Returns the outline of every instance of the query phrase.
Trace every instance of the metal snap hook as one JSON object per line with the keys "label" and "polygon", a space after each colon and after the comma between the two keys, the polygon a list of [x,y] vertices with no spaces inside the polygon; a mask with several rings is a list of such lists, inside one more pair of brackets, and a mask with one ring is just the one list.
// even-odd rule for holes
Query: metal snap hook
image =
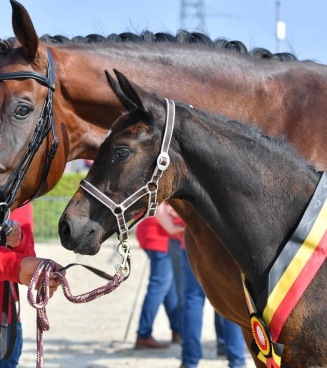
{"label": "metal snap hook", "polygon": [[124,275],[125,277],[129,275],[129,265],[127,261],[131,256],[130,250],[130,246],[128,242],[126,241],[121,241],[117,248],[117,251],[119,254],[123,259],[122,263],[117,266],[116,270],[116,274],[120,274],[118,273],[125,270]]}

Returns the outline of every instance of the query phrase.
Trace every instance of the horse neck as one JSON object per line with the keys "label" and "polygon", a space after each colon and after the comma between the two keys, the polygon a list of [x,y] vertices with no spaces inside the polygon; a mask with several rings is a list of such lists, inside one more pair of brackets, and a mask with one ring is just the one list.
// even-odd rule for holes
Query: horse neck
{"label": "horse neck", "polygon": [[[187,172],[186,179],[181,179],[182,185],[175,196],[182,198],[185,194],[194,196],[193,207],[225,246],[253,286],[255,295],[262,291],[267,273],[273,260],[279,252],[300,218],[318,183],[318,176],[292,153],[247,130],[222,118],[210,124],[197,118],[195,122],[188,120],[182,125],[178,125],[174,134],[178,141]],[[178,172],[185,173],[182,167]]]}
{"label": "horse neck", "polygon": [[[278,71],[282,74],[292,63],[270,63],[239,54],[203,46],[175,44],[130,44],[90,45],[78,47],[67,46],[59,48],[51,47],[55,63],[60,66],[56,70],[61,96],[58,92],[54,98],[55,114],[62,114],[61,121],[65,121],[70,137],[69,160],[95,153],[93,147],[100,145],[104,133],[100,128],[108,130],[120,114],[125,110],[109,87],[104,72],[104,68],[111,72],[114,67],[148,91],[156,91],[165,97],[183,101],[210,112],[219,112],[232,118],[241,118],[235,115],[235,111],[239,111],[245,121],[258,121],[262,117],[269,121],[269,115],[274,115],[273,111],[267,111],[264,99],[275,94],[282,95],[274,89],[269,94],[267,84],[265,84],[265,94],[262,94],[262,84]],[[80,144],[80,138],[76,136],[77,125],[84,144]],[[262,104],[256,104],[259,94]],[[233,101],[231,104],[231,90],[233,94]],[[91,130],[93,135],[85,134]],[[89,143],[90,136],[94,140]],[[233,108],[236,103],[238,108]]]}

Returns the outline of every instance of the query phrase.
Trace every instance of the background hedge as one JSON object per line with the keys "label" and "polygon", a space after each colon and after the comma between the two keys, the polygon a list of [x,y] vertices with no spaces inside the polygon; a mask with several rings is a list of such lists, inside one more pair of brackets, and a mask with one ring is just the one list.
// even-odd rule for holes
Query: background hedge
{"label": "background hedge", "polygon": [[85,173],[64,173],[62,177],[54,189],[43,196],[33,201],[34,232],[35,241],[41,242],[48,241],[59,241],[58,230],[58,223],[62,213],[70,200],[77,190],[80,182],[86,175]]}
{"label": "background hedge", "polygon": [[42,197],[40,198],[47,197],[72,197],[75,193],[79,187],[79,184],[82,179],[86,176],[86,173],[64,173],[62,177],[55,187],[49,192]]}

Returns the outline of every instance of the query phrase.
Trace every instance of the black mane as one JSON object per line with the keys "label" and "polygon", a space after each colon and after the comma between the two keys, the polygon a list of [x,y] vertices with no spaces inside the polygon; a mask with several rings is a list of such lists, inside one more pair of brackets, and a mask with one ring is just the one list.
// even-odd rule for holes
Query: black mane
{"label": "black mane", "polygon": [[250,140],[258,141],[262,142],[265,146],[270,144],[270,147],[276,147],[277,149],[282,151],[285,156],[291,157],[301,165],[305,166],[308,170],[308,172],[314,174],[317,172],[314,166],[305,160],[298,156],[293,145],[289,142],[285,136],[270,137],[264,134],[256,125],[248,124],[244,124],[241,122],[229,119],[221,115],[214,114],[210,114],[202,110],[197,109],[183,102],[176,101],[176,105],[180,105],[190,111],[190,113],[198,115],[199,119],[203,121],[210,126],[215,126],[217,121],[217,127],[223,121],[229,128],[233,127],[234,131],[232,134],[235,134],[235,132],[239,132],[242,136],[246,137]]}
{"label": "black mane", "polygon": [[[212,40],[205,34],[197,32],[190,32],[183,30],[178,31],[176,36],[163,32],[153,33],[147,30],[145,30],[139,35],[129,32],[118,34],[113,33],[106,37],[98,34],[91,34],[84,37],[80,36],[76,36],[71,39],[61,35],[50,36],[47,33],[39,38],[45,43],[55,45],[69,45],[92,44],[121,43],[157,43],[161,42],[195,44],[203,45],[219,49],[228,50],[251,56],[258,59],[276,60],[283,61],[298,61],[297,57],[293,54],[285,52],[281,53],[272,53],[268,50],[263,48],[255,48],[249,51],[245,45],[240,41],[229,41],[223,38],[219,38]],[[11,38],[5,41],[0,39],[0,43],[5,42],[12,48],[16,41],[16,38]]]}

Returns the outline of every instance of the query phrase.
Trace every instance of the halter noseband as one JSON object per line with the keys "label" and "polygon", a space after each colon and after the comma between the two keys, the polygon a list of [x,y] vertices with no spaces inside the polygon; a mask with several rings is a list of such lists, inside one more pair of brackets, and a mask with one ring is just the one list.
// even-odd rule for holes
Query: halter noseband
{"label": "halter noseband", "polygon": [[52,57],[50,50],[46,47],[48,59],[47,66],[47,76],[31,71],[25,71],[4,73],[0,73],[0,81],[8,80],[33,79],[48,87],[48,93],[46,98],[32,138],[25,153],[22,158],[4,186],[0,188],[0,210],[4,219],[9,216],[10,207],[14,201],[19,187],[36,153],[40,147],[44,139],[51,130],[54,138],[47,159],[47,164],[41,181],[35,193],[24,205],[32,201],[39,193],[43,186],[49,172],[52,160],[53,159],[58,147],[58,140],[55,129],[52,112],[53,91],[55,90],[54,77],[54,69]]}
{"label": "halter noseband", "polygon": [[[163,173],[168,167],[170,163],[170,159],[168,152],[174,127],[175,115],[175,105],[173,100],[165,99],[166,105],[166,119],[165,130],[160,153],[157,159],[157,164],[153,174],[149,182],[121,203],[117,204],[90,183],[84,179],[80,182],[80,187],[82,188],[107,207],[109,208],[116,218],[118,226],[118,236],[120,243],[118,247],[118,251],[123,257],[123,263],[119,265],[120,269],[126,269],[126,260],[129,255],[128,251],[129,247],[126,241],[129,236],[130,230],[147,217],[155,216],[158,208],[157,196],[158,190],[158,183]],[[125,220],[124,213],[131,205],[147,194],[149,194],[148,207],[146,212],[138,219],[132,222],[132,224],[128,227]]]}

